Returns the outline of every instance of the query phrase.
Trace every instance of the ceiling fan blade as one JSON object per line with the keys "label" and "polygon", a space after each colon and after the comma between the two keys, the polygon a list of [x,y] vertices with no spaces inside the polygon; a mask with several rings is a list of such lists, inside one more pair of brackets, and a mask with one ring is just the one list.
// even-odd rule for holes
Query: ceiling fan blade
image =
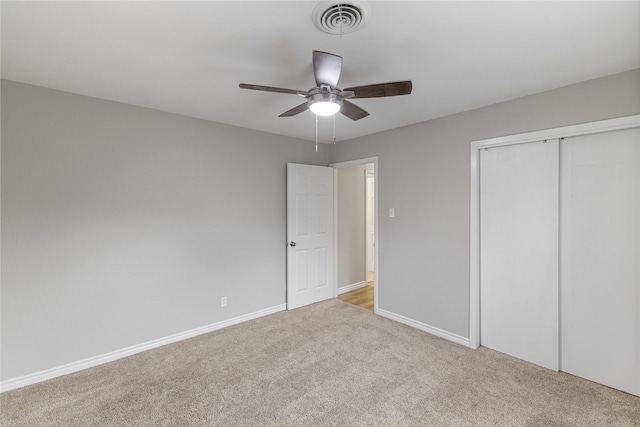
{"label": "ceiling fan blade", "polygon": [[409,95],[412,91],[412,81],[400,81],[398,82],[393,82],[360,86],[357,87],[345,88],[344,91],[350,91],[355,93],[354,98],[371,98],[404,95]]}
{"label": "ceiling fan blade", "polygon": [[315,81],[318,86],[324,84],[328,85],[332,88],[336,88],[340,75],[343,61],[342,57],[332,54],[320,51],[313,51],[313,66]]}
{"label": "ceiling fan blade", "polygon": [[278,117],[289,117],[294,116],[303,112],[307,110],[308,109],[308,105],[305,101],[305,103],[299,105],[279,115]]}
{"label": "ceiling fan blade", "polygon": [[343,100],[343,104],[340,110],[340,113],[353,120],[358,120],[363,118],[369,115],[369,113],[363,109],[350,102]]}
{"label": "ceiling fan blade", "polygon": [[305,97],[309,94],[305,91],[275,87],[258,85],[241,83],[239,87],[243,89],[248,89],[261,91],[272,92],[297,95]]}

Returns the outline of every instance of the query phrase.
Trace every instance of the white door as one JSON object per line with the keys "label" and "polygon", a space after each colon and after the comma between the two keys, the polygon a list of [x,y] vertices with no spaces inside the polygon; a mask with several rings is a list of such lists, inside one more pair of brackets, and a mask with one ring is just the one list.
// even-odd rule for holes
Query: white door
{"label": "white door", "polygon": [[375,222],[374,213],[375,208],[374,197],[374,172],[369,170],[365,170],[366,195],[366,227],[366,266],[367,272],[374,272],[374,255],[375,235],[374,231],[375,229],[374,220]]}
{"label": "white door", "polygon": [[480,150],[480,341],[482,345],[556,371],[559,363],[558,342],[558,196],[559,154],[558,139],[491,148]]}
{"label": "white door", "polygon": [[640,395],[640,128],[567,138],[563,141],[562,156],[563,162],[562,185],[562,279],[561,283],[562,319],[562,370],[633,394]]}
{"label": "white door", "polygon": [[287,234],[288,244],[287,267],[287,309],[292,309],[334,297],[334,226],[333,222],[334,210],[333,168],[289,163],[287,167]]}

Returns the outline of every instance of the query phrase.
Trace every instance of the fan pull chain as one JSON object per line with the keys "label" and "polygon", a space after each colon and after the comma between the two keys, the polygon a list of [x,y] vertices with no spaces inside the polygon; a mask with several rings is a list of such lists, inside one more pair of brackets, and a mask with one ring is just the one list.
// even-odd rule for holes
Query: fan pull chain
{"label": "fan pull chain", "polygon": [[315,144],[316,142],[315,148],[316,154],[318,151],[318,117],[316,114],[315,119],[315,131],[316,129],[315,136]]}
{"label": "fan pull chain", "polygon": [[335,119],[336,115],[334,113],[333,118],[333,144],[336,144],[336,140],[335,123]]}

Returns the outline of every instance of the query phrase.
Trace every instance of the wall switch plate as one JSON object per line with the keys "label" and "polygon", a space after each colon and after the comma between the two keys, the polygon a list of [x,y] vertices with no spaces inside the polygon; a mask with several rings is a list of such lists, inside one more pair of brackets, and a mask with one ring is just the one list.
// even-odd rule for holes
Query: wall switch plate
{"label": "wall switch plate", "polygon": [[221,307],[226,307],[227,305],[227,297],[225,296],[223,297],[221,297]]}
{"label": "wall switch plate", "polygon": [[395,209],[393,208],[389,208],[389,217],[391,218],[395,217]]}

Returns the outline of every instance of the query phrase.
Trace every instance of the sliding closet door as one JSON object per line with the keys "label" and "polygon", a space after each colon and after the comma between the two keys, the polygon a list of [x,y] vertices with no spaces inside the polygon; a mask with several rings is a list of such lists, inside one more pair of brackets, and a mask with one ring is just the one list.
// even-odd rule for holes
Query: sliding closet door
{"label": "sliding closet door", "polygon": [[559,361],[558,338],[558,273],[559,151],[558,140],[488,148],[480,151],[480,340],[482,345],[557,371]]}
{"label": "sliding closet door", "polygon": [[640,396],[640,128],[618,131],[568,138],[562,142],[562,241],[561,318],[562,332],[561,370]]}

